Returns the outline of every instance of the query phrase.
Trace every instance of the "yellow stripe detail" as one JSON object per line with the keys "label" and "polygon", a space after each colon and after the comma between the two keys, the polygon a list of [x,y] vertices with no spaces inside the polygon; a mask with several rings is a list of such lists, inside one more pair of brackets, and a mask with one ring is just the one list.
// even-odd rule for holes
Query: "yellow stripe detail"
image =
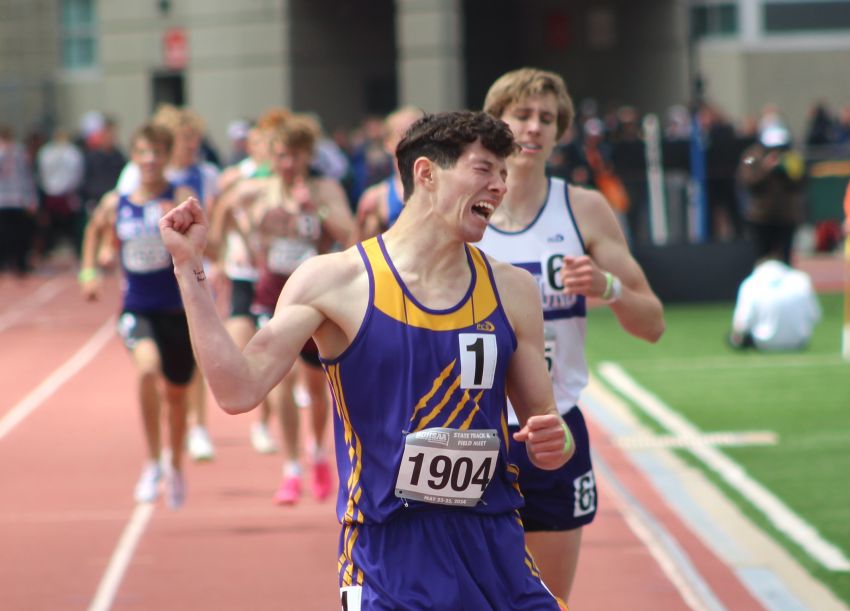
{"label": "yellow stripe detail", "polygon": [[416,427],[416,431],[422,430],[441,412],[443,408],[448,402],[455,390],[459,387],[461,378],[457,376],[453,383],[449,387],[446,391],[442,400],[431,410],[429,414],[422,419]]}
{"label": "yellow stripe detail", "polygon": [[455,358],[440,374],[434,381],[430,390],[426,395],[421,398],[415,407],[412,415],[411,416],[411,421],[414,420],[419,410],[425,407],[430,399],[434,396],[443,383],[447,378],[453,369],[456,362]]}
{"label": "yellow stripe detail", "polygon": [[349,561],[344,574],[343,581],[346,585],[351,585],[353,582],[353,578],[354,566],[352,552],[355,543],[360,532],[355,528],[354,529],[346,551]]}
{"label": "yellow stripe detail", "polygon": [[537,568],[530,551],[526,545],[525,550],[525,562],[529,567],[533,576],[540,578],[540,573],[538,568]]}
{"label": "yellow stripe detail", "polygon": [[467,430],[471,425],[472,421],[474,417],[480,410],[478,404],[478,402],[481,398],[483,394],[484,390],[480,390],[473,400],[474,406],[470,413],[466,419],[459,428],[461,430]]}
{"label": "yellow stripe detail", "polygon": [[501,416],[501,426],[503,438],[503,442],[506,448],[509,448],[509,444],[511,443],[511,439],[509,437],[509,431],[506,413],[506,410],[503,410]]}
{"label": "yellow stripe detail", "polygon": [[464,393],[461,399],[455,408],[450,414],[446,421],[441,426],[445,428],[448,428],[456,418],[466,404],[469,400],[469,391],[467,388]]}
{"label": "yellow stripe detail", "polygon": [[486,319],[497,307],[496,296],[483,255],[477,248],[469,246],[470,256],[475,273],[475,284],[469,299],[452,312],[444,313],[435,313],[426,311],[418,307],[414,302],[407,298],[392,269],[384,256],[376,237],[361,243],[372,270],[375,286],[374,304],[377,309],[394,319],[415,327],[444,331],[464,328]]}
{"label": "yellow stripe detail", "polygon": [[350,420],[342,389],[339,365],[328,365],[327,371],[332,393],[333,393],[339,409],[345,433],[346,442],[349,446],[349,457],[352,462],[352,470],[347,482],[348,502],[343,522],[363,522],[362,513],[355,518],[355,513],[357,509],[357,505],[362,493],[359,483],[362,466],[362,462],[360,458],[360,447],[361,443],[359,437],[353,429]]}

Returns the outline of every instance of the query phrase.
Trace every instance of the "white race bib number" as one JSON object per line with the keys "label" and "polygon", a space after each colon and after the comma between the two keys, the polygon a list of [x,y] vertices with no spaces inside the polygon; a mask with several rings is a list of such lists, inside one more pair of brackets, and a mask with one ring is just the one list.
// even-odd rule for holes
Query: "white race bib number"
{"label": "white race bib number", "polygon": [[267,263],[269,270],[275,273],[283,275],[291,275],[300,264],[317,254],[315,247],[311,244],[300,240],[295,240],[287,238],[278,238],[273,241],[268,251],[268,258]]}
{"label": "white race bib number", "polygon": [[496,338],[495,334],[461,333],[458,336],[460,353],[461,375],[460,389],[490,389],[493,385],[498,353]]}
{"label": "white race bib number", "polygon": [[436,504],[459,506],[476,506],[495,473],[500,443],[496,429],[461,430],[445,428],[430,428],[406,435],[405,446],[396,484],[396,497]]}
{"label": "white race bib number", "polygon": [[556,339],[546,339],[544,345],[544,357],[547,365],[547,369],[551,377],[553,374],[554,361],[556,353]]}
{"label": "white race bib number", "polygon": [[124,242],[122,250],[123,263],[127,271],[134,273],[148,273],[170,268],[172,264],[169,253],[159,235],[150,235],[130,239]]}
{"label": "white race bib number", "polygon": [[544,253],[541,259],[541,276],[543,289],[545,293],[552,294],[562,294],[564,287],[561,277],[561,270],[563,266],[563,254],[550,252]]}
{"label": "white race bib number", "polygon": [[362,586],[345,586],[340,588],[340,602],[342,611],[361,611],[362,605]]}

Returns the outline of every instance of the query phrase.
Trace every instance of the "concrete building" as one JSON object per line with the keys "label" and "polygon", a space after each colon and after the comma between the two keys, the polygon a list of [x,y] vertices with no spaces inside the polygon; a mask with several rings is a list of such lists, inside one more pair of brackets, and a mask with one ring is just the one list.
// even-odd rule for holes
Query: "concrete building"
{"label": "concrete building", "polygon": [[254,117],[267,107],[280,105],[318,113],[328,130],[356,125],[364,115],[384,113],[401,103],[414,103],[429,111],[480,106],[489,83],[504,70],[531,64],[562,73],[576,99],[591,96],[604,106],[629,103],[642,111],[659,112],[690,99],[694,73],[705,76],[706,96],[734,119],[758,113],[767,102],[777,103],[796,135],[801,134],[809,106],[820,97],[835,107],[850,103],[850,0],[737,0],[533,0],[151,0],[0,0],[0,120],[25,130],[59,124],[74,128],[85,111],[100,110],[118,116],[124,138],[162,101],[187,104],[206,118],[213,141],[223,148],[227,122],[238,117]]}

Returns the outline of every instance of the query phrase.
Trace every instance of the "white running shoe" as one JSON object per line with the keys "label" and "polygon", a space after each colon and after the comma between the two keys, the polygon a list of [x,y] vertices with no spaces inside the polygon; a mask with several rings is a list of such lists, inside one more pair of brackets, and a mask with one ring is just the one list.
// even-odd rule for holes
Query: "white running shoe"
{"label": "white running shoe", "polygon": [[263,422],[254,422],[251,427],[251,442],[253,447],[258,453],[265,454],[271,454],[277,452],[278,448],[268,430],[268,428]]}
{"label": "white running shoe", "polygon": [[154,501],[158,498],[159,492],[159,485],[163,472],[158,462],[149,462],[145,467],[135,487],[134,494],[135,502],[142,503],[149,503]]}
{"label": "white running shoe", "polygon": [[174,509],[179,509],[185,503],[186,489],[185,481],[181,472],[170,468],[166,480],[166,502],[169,508]]}
{"label": "white running shoe", "polygon": [[209,461],[214,459],[214,449],[208,433],[204,427],[197,425],[190,429],[188,436],[188,447],[191,457],[196,461]]}

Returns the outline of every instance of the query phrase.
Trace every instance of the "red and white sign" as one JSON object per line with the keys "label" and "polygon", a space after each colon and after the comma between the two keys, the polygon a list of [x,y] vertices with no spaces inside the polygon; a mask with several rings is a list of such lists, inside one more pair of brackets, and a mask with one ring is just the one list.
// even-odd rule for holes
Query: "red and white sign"
{"label": "red and white sign", "polygon": [[185,68],[188,62],[188,43],[186,34],[184,28],[174,27],[168,29],[163,36],[164,63],[167,68],[175,70],[181,70]]}

